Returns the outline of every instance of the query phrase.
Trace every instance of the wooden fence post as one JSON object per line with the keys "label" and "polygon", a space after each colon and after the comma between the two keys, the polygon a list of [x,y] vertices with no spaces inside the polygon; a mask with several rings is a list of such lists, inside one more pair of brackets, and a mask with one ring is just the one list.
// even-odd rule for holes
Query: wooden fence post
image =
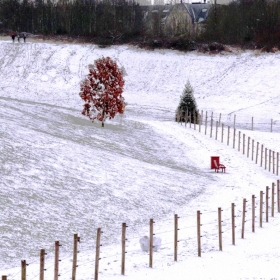
{"label": "wooden fence post", "polygon": [[280,180],[277,180],[277,200],[278,212],[280,212]]}
{"label": "wooden fence post", "polygon": [[270,221],[269,220],[268,210],[269,206],[269,188],[270,187],[266,186],[266,222]]}
{"label": "wooden fence post", "polygon": [[175,214],[174,219],[174,261],[177,261],[178,249],[178,216],[179,215]]}
{"label": "wooden fence post", "polygon": [[234,130],[236,127],[236,115],[234,115]]}
{"label": "wooden fence post", "polygon": [[205,136],[207,133],[207,112],[206,110],[205,123]]}
{"label": "wooden fence post", "polygon": [[273,170],[273,174],[275,174],[275,153],[276,152],[272,151],[272,158]]}
{"label": "wooden fence post", "polygon": [[77,261],[78,246],[78,242],[80,242],[80,237],[78,237],[78,234],[74,234],[73,251],[73,256],[72,273],[72,280],[75,280],[76,279],[76,275]]}
{"label": "wooden fence post", "polygon": [[243,205],[242,218],[242,225],[241,238],[244,239],[245,223],[246,204],[246,200],[244,197],[243,201]]}
{"label": "wooden fence post", "polygon": [[219,127],[221,123],[221,112],[219,115]]}
{"label": "wooden fence post", "polygon": [[149,267],[152,268],[153,266],[153,234],[154,236],[153,231],[153,226],[154,222],[153,219],[150,219],[150,238],[149,253]]}
{"label": "wooden fence post", "polygon": [[2,280],[7,280],[7,276],[3,275],[2,278]]}
{"label": "wooden fence post", "polygon": [[54,266],[54,280],[58,280],[59,272],[59,249],[60,245],[59,241],[56,241],[55,244],[55,258],[54,263],[55,261]]}
{"label": "wooden fence post", "polygon": [[230,126],[228,126],[228,134],[227,141],[227,145],[229,145],[230,131]]}
{"label": "wooden fence post", "polygon": [[201,228],[200,215],[201,215],[200,211],[197,211],[197,234],[198,250],[198,256],[201,257]]}
{"label": "wooden fence post", "polygon": [[260,191],[260,227],[262,227],[263,215],[263,191]]}
{"label": "wooden fence post", "polygon": [[216,131],[215,140],[217,140],[218,132],[218,121],[216,121]]}
{"label": "wooden fence post", "polygon": [[251,147],[252,152],[251,154],[252,156],[252,158],[251,158],[253,162],[254,158],[254,139],[252,139],[252,149]]}
{"label": "wooden fence post", "polygon": [[256,196],[252,195],[252,232],[255,232],[255,197]]}
{"label": "wooden fence post", "polygon": [[45,262],[45,256],[46,254],[44,249],[41,249],[40,252],[40,280],[44,280]]}
{"label": "wooden fence post", "polygon": [[210,138],[212,138],[213,124],[213,119],[211,116],[210,129]]}
{"label": "wooden fence post", "polygon": [[279,169],[279,152],[277,152],[276,157],[276,174],[278,177]]}
{"label": "wooden fence post", "polygon": [[202,109],[201,114],[199,120],[199,132],[201,132],[201,127],[203,116],[203,111]]}
{"label": "wooden fence post", "polygon": [[245,154],[245,134],[243,134],[243,154]]}
{"label": "wooden fence post", "polygon": [[271,170],[271,149],[269,149],[269,173]]}
{"label": "wooden fence post", "polygon": [[21,280],[26,280],[26,269],[27,263],[26,265],[26,260],[22,260],[21,263]]}
{"label": "wooden fence post", "polygon": [[247,150],[247,157],[249,157],[250,143],[250,137],[248,137]]}
{"label": "wooden fence post", "polygon": [[262,168],[263,160],[263,143],[261,146],[261,152],[260,165]]}
{"label": "wooden fence post", "polygon": [[235,208],[234,210],[235,205],[233,202],[231,205],[231,213],[232,229],[232,245],[235,245]]}
{"label": "wooden fence post", "polygon": [[121,266],[121,275],[125,275],[125,258],[126,250],[125,252],[126,244],[126,227],[127,229],[126,223],[122,223],[122,235],[121,239],[122,249]]}
{"label": "wooden fence post", "polygon": [[234,127],[233,134],[233,148],[235,148],[236,132],[236,130]]}
{"label": "wooden fence post", "polygon": [[275,183],[273,181],[272,185],[272,189],[271,196],[272,194],[271,201],[271,216],[274,217],[274,194],[275,196],[274,191],[275,187]]}
{"label": "wooden fence post", "polygon": [[238,134],[238,151],[240,151],[241,137],[241,131],[239,131]]}
{"label": "wooden fence post", "polygon": [[267,168],[267,148],[264,148],[264,165],[266,171]]}
{"label": "wooden fence post", "polygon": [[255,163],[257,164],[258,160],[258,156],[259,146],[259,142],[257,142],[256,155],[256,159]]}
{"label": "wooden fence post", "polygon": [[224,128],[224,124],[222,122],[222,128],[221,139],[222,144],[223,142]]}
{"label": "wooden fence post", "polygon": [[97,231],[96,246],[96,250],[95,265],[95,269],[94,280],[98,280],[99,267],[100,253],[100,245],[101,235],[102,231],[101,233],[101,228],[98,228]]}
{"label": "wooden fence post", "polygon": [[253,123],[253,116],[252,119],[252,132],[254,127],[253,126],[254,121]]}
{"label": "wooden fence post", "polygon": [[218,209],[218,228],[219,244],[219,250],[222,251],[222,218],[221,213],[222,211],[220,207]]}

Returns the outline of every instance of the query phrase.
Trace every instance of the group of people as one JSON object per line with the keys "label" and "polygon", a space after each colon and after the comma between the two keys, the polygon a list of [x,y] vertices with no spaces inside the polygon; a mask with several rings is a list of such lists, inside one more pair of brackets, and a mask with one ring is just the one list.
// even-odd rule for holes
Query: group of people
{"label": "group of people", "polygon": [[27,38],[26,33],[22,32],[24,33],[17,33],[17,34],[13,32],[12,32],[11,36],[13,43],[14,43],[16,36],[18,40],[18,42],[20,42],[20,38],[23,38],[25,43],[26,41],[26,36]]}

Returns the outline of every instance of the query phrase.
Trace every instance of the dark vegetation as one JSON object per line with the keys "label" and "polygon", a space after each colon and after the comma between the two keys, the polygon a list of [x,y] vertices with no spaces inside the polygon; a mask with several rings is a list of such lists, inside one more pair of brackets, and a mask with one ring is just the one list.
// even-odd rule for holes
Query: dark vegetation
{"label": "dark vegetation", "polygon": [[94,43],[104,47],[108,45],[130,43],[140,47],[152,49],[157,48],[165,48],[176,49],[185,51],[198,50],[205,52],[218,52],[225,49],[227,45],[236,45],[248,49],[261,49],[268,51],[280,49],[280,0],[239,0],[232,2],[228,5],[213,5],[208,18],[203,24],[199,24],[196,32],[192,33],[171,35],[161,23],[161,17],[144,17],[147,9],[129,0],[76,0],[72,1],[62,0],[56,2],[48,0],[36,0],[32,1],[24,0],[0,0],[0,24],[1,34],[8,35],[12,32],[26,32],[45,39],[64,39],[69,41]]}

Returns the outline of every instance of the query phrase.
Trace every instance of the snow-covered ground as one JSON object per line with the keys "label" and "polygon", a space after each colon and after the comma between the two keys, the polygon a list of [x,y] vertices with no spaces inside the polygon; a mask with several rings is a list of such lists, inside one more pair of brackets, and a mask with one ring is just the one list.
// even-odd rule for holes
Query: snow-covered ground
{"label": "snow-covered ground", "polygon": [[[78,256],[77,279],[93,279],[97,228],[102,228],[99,279],[121,279],[121,225],[125,222],[128,226],[127,230],[126,279],[224,279],[280,279],[280,214],[275,201],[275,216],[271,217],[271,192],[269,203],[269,222],[259,228],[259,193],[278,181],[279,177],[265,169],[245,154],[233,147],[232,127],[235,119],[236,130],[273,151],[279,152],[280,128],[279,104],[280,98],[280,53],[266,54],[246,51],[215,55],[169,51],[146,51],[126,46],[101,49],[94,45],[62,44],[38,42],[14,43],[5,38],[0,41],[0,164],[1,177],[0,200],[0,275],[8,275],[8,279],[21,279],[21,260],[27,260],[27,279],[39,279],[39,249],[47,250],[45,279],[52,279],[54,274],[54,242],[58,240],[62,244],[60,248],[59,279],[71,279],[73,234],[78,233],[81,239]],[[126,69],[124,97],[127,103],[125,114],[105,123],[105,129],[98,123],[93,124],[81,114],[82,102],[79,96],[79,84],[88,71],[87,65],[102,56],[110,56]],[[215,127],[211,138],[209,127],[205,136],[205,125],[201,125],[201,131],[174,122],[175,111],[187,80],[191,82],[199,109],[208,114],[208,122],[212,113],[215,121],[221,120],[225,127],[223,144],[221,141],[221,126],[215,141]],[[149,268],[149,254],[140,250],[139,238],[149,234],[149,220],[154,219],[154,234],[162,239],[161,249],[153,255],[153,269]],[[179,215],[178,261],[174,262],[173,252],[174,226],[174,213]],[[218,207],[223,208],[223,251],[219,251],[217,223]],[[201,213],[202,257],[197,256],[196,216],[198,209]],[[220,156],[220,161],[226,165],[226,174],[216,173],[210,168],[210,156]],[[236,246],[232,245],[231,234],[231,203],[235,203],[236,217]],[[245,238],[241,238],[241,218],[243,198],[247,199]],[[251,197],[256,196],[256,231],[252,234]],[[227,126],[231,126],[230,145],[226,143]]]}

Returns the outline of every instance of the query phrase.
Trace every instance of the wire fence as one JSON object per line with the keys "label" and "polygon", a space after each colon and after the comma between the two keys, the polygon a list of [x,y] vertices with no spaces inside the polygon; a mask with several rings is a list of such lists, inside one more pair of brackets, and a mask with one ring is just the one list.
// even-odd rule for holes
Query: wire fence
{"label": "wire fence", "polygon": [[[139,238],[135,238],[133,229],[123,222],[121,226],[120,243],[117,250],[116,244],[109,246],[103,246],[102,237],[107,234],[101,228],[97,228],[95,240],[90,244],[92,249],[90,253],[86,250],[90,242],[82,240],[78,234],[74,234],[72,252],[64,252],[64,257],[60,258],[60,251],[64,250],[58,240],[54,244],[54,252],[49,259],[46,267],[46,251],[41,249],[37,263],[28,264],[26,260],[21,260],[21,268],[13,275],[3,275],[1,280],[14,279],[30,280],[37,279],[42,280],[54,277],[55,280],[65,278],[74,280],[83,277],[79,274],[86,270],[90,273],[89,278],[96,280],[103,275],[110,274],[118,274],[125,275],[127,267],[148,266],[152,268],[159,258],[157,251],[171,260],[185,259],[189,256],[199,256],[214,251],[223,251],[223,243],[235,245],[238,239],[244,239],[247,232],[255,232],[257,227],[262,227],[274,217],[276,213],[280,213],[280,180],[276,181],[256,195],[253,195],[249,198],[244,198],[237,204],[232,202],[228,207],[223,209],[219,207],[216,211],[198,211],[186,216],[174,215],[173,219],[168,220],[163,229],[151,218],[147,226],[149,235]],[[81,251],[85,254],[77,254]],[[49,264],[51,259],[53,264]]]}

